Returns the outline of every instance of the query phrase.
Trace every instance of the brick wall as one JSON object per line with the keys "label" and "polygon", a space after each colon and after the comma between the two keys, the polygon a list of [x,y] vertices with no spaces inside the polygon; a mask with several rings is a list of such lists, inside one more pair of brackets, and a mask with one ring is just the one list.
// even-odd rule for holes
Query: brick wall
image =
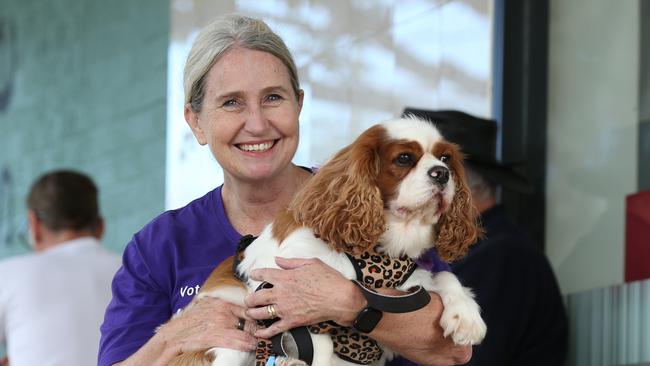
{"label": "brick wall", "polygon": [[24,202],[27,191],[34,178],[48,170],[58,168],[74,168],[87,173],[94,178],[100,189],[101,209],[107,221],[106,245],[119,253],[132,234],[164,208],[164,189],[167,49],[169,28],[169,2],[153,0],[120,0],[112,1],[90,0],[0,0],[0,258],[24,251],[18,244],[25,213]]}

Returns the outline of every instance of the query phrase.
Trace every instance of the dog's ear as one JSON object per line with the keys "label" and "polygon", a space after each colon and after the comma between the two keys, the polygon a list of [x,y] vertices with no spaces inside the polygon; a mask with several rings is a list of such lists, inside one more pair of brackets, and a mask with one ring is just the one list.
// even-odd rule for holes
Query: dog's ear
{"label": "dog's ear", "polygon": [[327,242],[336,250],[355,254],[371,248],[379,239],[385,228],[383,200],[376,182],[380,167],[378,150],[380,141],[385,135],[384,127],[376,126],[367,130],[353,143],[340,151],[324,165],[317,172],[296,195],[288,208],[297,222],[314,230],[315,235]]}
{"label": "dog's ear", "polygon": [[485,234],[479,222],[479,213],[472,200],[472,195],[467,183],[464,168],[462,163],[463,159],[462,153],[456,148],[452,154],[451,167],[456,191],[449,210],[442,215],[437,225],[435,246],[440,257],[445,261],[450,262],[459,259],[465,255],[471,245]]}

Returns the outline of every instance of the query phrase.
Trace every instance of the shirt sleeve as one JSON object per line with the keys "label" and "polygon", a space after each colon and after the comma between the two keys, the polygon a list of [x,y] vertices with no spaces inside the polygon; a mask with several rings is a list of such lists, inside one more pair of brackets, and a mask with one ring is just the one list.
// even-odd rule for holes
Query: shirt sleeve
{"label": "shirt sleeve", "polygon": [[107,308],[103,323],[100,328],[101,335],[98,359],[98,366],[108,366],[124,360],[134,353],[153,336],[156,328],[168,320],[171,315],[171,309],[169,296],[156,281],[153,276],[142,249],[138,242],[137,237],[134,237],[125,249],[122,266],[115,275],[112,284],[112,298]]}

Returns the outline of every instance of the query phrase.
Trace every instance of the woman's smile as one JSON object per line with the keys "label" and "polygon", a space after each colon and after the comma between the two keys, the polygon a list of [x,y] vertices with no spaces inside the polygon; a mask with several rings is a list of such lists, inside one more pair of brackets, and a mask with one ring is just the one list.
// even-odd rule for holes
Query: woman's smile
{"label": "woman's smile", "polygon": [[261,142],[247,143],[243,143],[235,144],[236,147],[241,150],[247,152],[252,152],[256,153],[265,152],[271,149],[279,139],[271,140]]}

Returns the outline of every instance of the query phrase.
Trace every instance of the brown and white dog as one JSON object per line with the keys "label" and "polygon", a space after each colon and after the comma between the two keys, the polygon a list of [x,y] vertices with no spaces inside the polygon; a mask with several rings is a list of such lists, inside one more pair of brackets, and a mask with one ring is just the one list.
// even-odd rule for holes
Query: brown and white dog
{"label": "brown and white dog", "polygon": [[[355,270],[345,253],[359,253],[378,244],[382,251],[392,257],[407,256],[417,258],[434,245],[442,259],[449,261],[461,257],[483,232],[477,222],[478,213],[471,201],[471,196],[465,181],[462,154],[457,146],[445,140],[432,123],[411,117],[386,122],[369,128],[351,144],[340,151],[317,172],[296,195],[292,201],[246,250],[237,270],[245,275],[257,268],[277,268],[274,257],[301,258],[318,258],[350,279],[356,279]],[[399,289],[405,290],[419,285],[440,295],[444,308],[440,323],[446,335],[450,335],[456,344],[467,345],[480,343],[485,334],[486,328],[470,290],[463,287],[451,272],[440,272],[434,275],[423,269],[417,269]],[[243,305],[243,298],[261,283],[251,280],[246,285],[236,281],[231,270],[232,261],[226,261],[212,273],[196,298],[212,296]],[[251,354],[222,348],[215,348],[192,354],[184,354],[177,360],[176,365],[247,365],[253,362]],[[332,351],[331,336],[311,334],[314,350],[313,366],[330,365],[355,365],[337,357]],[[371,365],[382,365],[392,353],[387,351],[381,359]]]}

